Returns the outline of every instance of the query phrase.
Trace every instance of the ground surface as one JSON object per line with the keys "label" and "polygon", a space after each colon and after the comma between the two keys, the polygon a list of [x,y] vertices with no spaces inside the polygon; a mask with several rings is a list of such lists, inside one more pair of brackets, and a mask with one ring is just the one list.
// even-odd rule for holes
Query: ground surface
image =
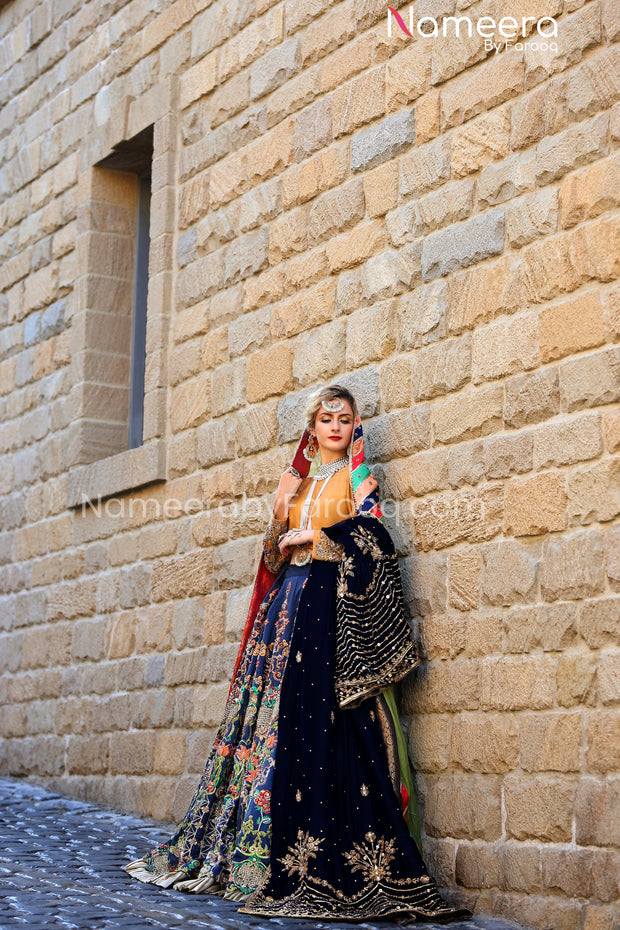
{"label": "ground surface", "polygon": [[[271,920],[238,913],[236,904],[211,895],[191,895],[143,884],[131,879],[121,866],[131,859],[138,858],[168,835],[160,825],[55,794],[20,780],[0,779],[0,930],[22,926],[38,930],[45,928],[65,928],[75,930],[144,930],[149,927],[170,930],[264,928],[272,930],[310,930],[321,927],[331,930],[368,930],[372,927],[395,930],[395,923],[360,924],[304,921],[291,919]],[[450,930],[513,930],[517,925],[495,918],[476,917],[467,921],[449,924]],[[425,930],[439,930],[440,924],[424,923]]]}

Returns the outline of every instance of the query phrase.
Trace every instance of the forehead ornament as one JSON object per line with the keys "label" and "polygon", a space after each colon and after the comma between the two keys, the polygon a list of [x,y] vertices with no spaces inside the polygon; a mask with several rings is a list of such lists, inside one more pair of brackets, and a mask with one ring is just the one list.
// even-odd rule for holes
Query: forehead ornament
{"label": "forehead ornament", "polygon": [[333,412],[337,412],[343,409],[345,404],[344,400],[341,398],[334,398],[330,400],[322,400],[321,405],[325,410],[331,413]]}

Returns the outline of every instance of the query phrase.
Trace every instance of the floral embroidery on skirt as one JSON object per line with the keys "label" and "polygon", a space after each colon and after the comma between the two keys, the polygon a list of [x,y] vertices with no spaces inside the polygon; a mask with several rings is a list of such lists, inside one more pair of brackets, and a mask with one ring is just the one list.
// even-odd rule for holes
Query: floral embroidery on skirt
{"label": "floral embroidery on skirt", "polygon": [[298,601],[310,566],[304,569],[289,569],[276,580],[261,604],[202,777],[187,811],[174,836],[138,861],[140,869],[153,874],[149,880],[166,886],[175,885],[179,890],[196,891],[216,890],[215,886],[230,895],[246,896],[258,887],[268,866],[271,842],[271,792],[278,735],[278,711],[280,686],[286,665]]}

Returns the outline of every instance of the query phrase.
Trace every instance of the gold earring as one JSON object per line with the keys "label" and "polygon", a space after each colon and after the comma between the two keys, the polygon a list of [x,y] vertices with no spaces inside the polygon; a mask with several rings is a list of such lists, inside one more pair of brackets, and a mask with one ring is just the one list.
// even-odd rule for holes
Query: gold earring
{"label": "gold earring", "polygon": [[311,436],[303,450],[303,454],[306,459],[311,462],[315,459],[319,451],[318,446],[318,441],[315,435],[311,435]]}

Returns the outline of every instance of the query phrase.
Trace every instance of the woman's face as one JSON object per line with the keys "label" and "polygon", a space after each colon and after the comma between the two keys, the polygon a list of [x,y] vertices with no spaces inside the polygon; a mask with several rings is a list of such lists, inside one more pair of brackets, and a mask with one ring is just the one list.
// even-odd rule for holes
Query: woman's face
{"label": "woman's face", "polygon": [[332,461],[343,456],[346,452],[353,430],[353,411],[350,404],[342,398],[344,405],[341,410],[330,412],[326,410],[321,406],[315,418],[314,431],[316,435],[320,449],[322,462]]}

